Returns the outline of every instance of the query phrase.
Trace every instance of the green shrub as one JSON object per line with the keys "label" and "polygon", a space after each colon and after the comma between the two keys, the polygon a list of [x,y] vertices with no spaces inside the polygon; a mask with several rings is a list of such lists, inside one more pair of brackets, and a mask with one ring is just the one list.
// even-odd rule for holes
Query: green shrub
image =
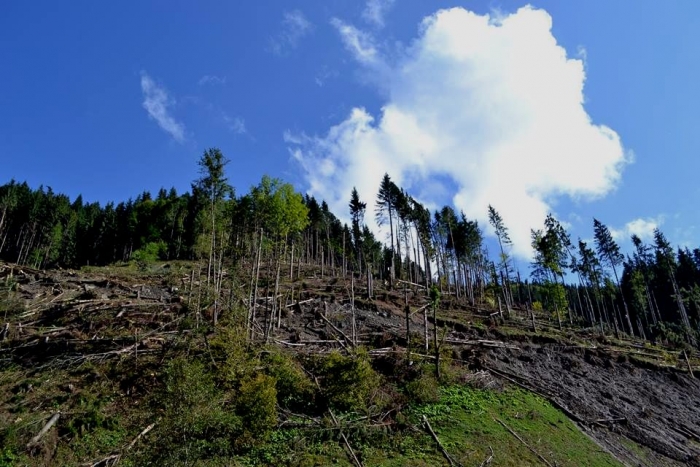
{"label": "green shrub", "polygon": [[304,371],[301,365],[291,355],[278,351],[273,350],[266,357],[264,361],[268,373],[275,378],[276,382],[277,398],[281,406],[294,411],[306,409],[314,405],[314,400],[315,386]]}
{"label": "green shrub", "polygon": [[167,244],[162,240],[158,242],[151,242],[146,244],[141,248],[133,252],[131,256],[131,259],[136,262],[139,267],[143,269],[149,264],[155,262],[160,259],[165,259],[167,255]]}
{"label": "green shrub", "polygon": [[359,351],[356,355],[344,356],[334,351],[324,358],[318,370],[320,374],[322,394],[330,408],[342,411],[361,411],[366,410],[380,385],[380,377],[372,368],[367,351]]}
{"label": "green shrub", "polygon": [[110,429],[114,427],[114,419],[104,414],[103,409],[103,401],[99,401],[93,394],[88,394],[79,398],[76,412],[68,421],[66,427],[72,435],[82,434],[88,431],[98,428],[106,428]]}
{"label": "green shrub", "polygon": [[439,399],[439,385],[437,380],[431,372],[425,372],[415,380],[410,382],[406,386],[406,394],[414,401],[421,404],[437,402]]}
{"label": "green shrub", "polygon": [[170,362],[165,371],[165,388],[161,397],[163,408],[163,417],[161,423],[157,424],[154,439],[158,439],[158,443],[152,443],[153,452],[149,453],[149,460],[156,465],[190,465],[196,461],[205,460],[230,455],[234,452],[234,442],[242,432],[242,421],[231,409],[227,410],[225,394],[216,387],[212,377],[201,363],[196,361],[190,362],[181,357]]}
{"label": "green shrub", "polygon": [[216,335],[210,342],[210,347],[213,359],[218,362],[217,376],[219,381],[223,383],[224,387],[231,389],[235,389],[245,379],[255,373],[255,369],[259,366],[259,361],[247,342],[245,328],[234,326],[223,326],[217,329]]}
{"label": "green shrub", "polygon": [[262,374],[257,375],[242,382],[237,399],[237,408],[243,422],[244,430],[244,439],[251,439],[255,441],[264,441],[277,424],[277,392],[275,387],[276,381],[273,377]]}
{"label": "green shrub", "polygon": [[4,447],[0,452],[0,467],[10,467],[14,466],[19,459],[19,457],[12,449],[8,447]]}

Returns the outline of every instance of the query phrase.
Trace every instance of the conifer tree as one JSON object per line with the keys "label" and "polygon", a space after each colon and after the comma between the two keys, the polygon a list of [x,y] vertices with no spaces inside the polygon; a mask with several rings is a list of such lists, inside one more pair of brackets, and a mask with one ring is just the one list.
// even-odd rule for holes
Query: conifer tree
{"label": "conifer tree", "polygon": [[387,220],[390,226],[391,262],[389,270],[390,274],[391,285],[393,286],[393,282],[395,278],[395,264],[396,260],[395,256],[394,239],[394,225],[393,220],[396,204],[396,186],[391,180],[389,175],[386,172],[380,184],[376,202],[376,219],[379,226],[385,225]]}
{"label": "conifer tree", "polygon": [[502,218],[492,205],[488,205],[488,213],[489,221],[494,230],[498,240],[500,251],[499,266],[504,274],[505,283],[504,285],[505,299],[509,307],[512,306],[512,299],[510,285],[509,256],[506,251],[506,247],[510,247],[512,242],[509,236],[508,230],[504,223]]}
{"label": "conifer tree", "polygon": [[619,246],[614,240],[607,226],[606,226],[596,219],[594,219],[594,234],[597,251],[602,263],[612,268],[614,274],[617,287],[623,302],[626,322],[628,329],[630,335],[634,336],[634,333],[629,314],[627,302],[620,286],[619,277],[617,273],[617,267],[623,262],[624,257],[620,252]]}

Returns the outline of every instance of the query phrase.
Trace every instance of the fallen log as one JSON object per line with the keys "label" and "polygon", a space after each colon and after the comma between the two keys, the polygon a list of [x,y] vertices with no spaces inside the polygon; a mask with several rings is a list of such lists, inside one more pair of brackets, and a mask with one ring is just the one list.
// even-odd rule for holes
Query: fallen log
{"label": "fallen log", "polygon": [[553,467],[551,463],[534,449],[534,448],[529,445],[515,432],[502,421],[499,419],[493,419],[502,425],[505,428],[516,438],[524,445],[533,453],[545,464],[549,467]]}
{"label": "fallen log", "polygon": [[51,428],[58,420],[60,418],[61,412],[59,411],[54,414],[39,432],[35,437],[33,437],[27,445],[27,449],[30,449],[38,443],[41,439]]}
{"label": "fallen log", "polygon": [[454,461],[442,444],[433,429],[425,415],[421,417],[426,428],[429,432],[441,451],[443,455],[449,463],[451,467],[457,467],[458,464]]}

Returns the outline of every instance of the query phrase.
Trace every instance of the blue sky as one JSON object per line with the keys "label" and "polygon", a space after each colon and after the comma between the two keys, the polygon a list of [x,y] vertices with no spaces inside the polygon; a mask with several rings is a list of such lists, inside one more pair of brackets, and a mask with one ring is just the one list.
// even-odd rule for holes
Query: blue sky
{"label": "blue sky", "polygon": [[[700,245],[697,207],[700,203],[699,115],[695,108],[700,100],[700,29],[694,26],[700,10],[699,2],[571,1],[534,1],[528,15],[524,2],[382,0],[270,1],[263,2],[17,2],[0,5],[0,182],[16,179],[96,201],[122,200],[163,186],[186,190],[196,175],[196,161],[204,149],[218,146],[230,160],[229,178],[239,192],[246,191],[265,173],[290,181],[301,191],[310,190],[344,213],[350,187],[357,184],[364,199],[375,198],[374,182],[384,171],[432,205],[454,202],[471,217],[484,219],[488,202],[494,204],[515,233],[516,253],[524,251],[528,229],[541,223],[543,210],[551,210],[569,224],[574,237],[591,238],[593,215],[617,231],[623,243],[630,232],[647,233],[658,224],[675,243]],[[583,85],[583,106],[576,104],[576,85]],[[469,35],[481,27],[487,36]],[[491,22],[478,23],[488,13]],[[556,56],[560,46],[566,57]]]}

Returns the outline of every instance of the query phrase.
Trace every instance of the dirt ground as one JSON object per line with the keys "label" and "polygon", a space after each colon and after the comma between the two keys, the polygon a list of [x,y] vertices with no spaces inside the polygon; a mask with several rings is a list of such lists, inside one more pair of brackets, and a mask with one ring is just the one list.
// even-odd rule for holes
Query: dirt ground
{"label": "dirt ground", "polygon": [[[567,409],[579,419],[579,425],[593,438],[628,465],[662,466],[669,465],[700,465],[700,381],[690,378],[687,374],[671,368],[660,369],[626,357],[617,357],[604,351],[572,348],[558,348],[553,345],[527,345],[520,349],[491,349],[479,355],[481,364],[509,376],[522,385],[533,388]],[[645,455],[629,447],[626,438],[649,448],[650,452]]]}

